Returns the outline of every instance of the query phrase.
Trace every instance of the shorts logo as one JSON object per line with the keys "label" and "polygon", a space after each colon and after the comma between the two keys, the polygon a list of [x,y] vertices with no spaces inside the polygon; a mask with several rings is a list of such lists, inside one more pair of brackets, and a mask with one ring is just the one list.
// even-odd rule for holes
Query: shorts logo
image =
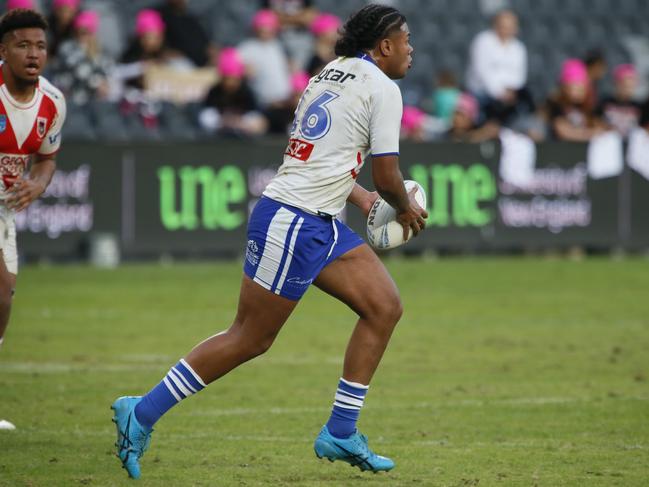
{"label": "shorts logo", "polygon": [[246,254],[246,259],[251,265],[256,266],[258,265],[260,259],[258,255],[258,248],[257,243],[253,240],[248,240]]}
{"label": "shorts logo", "polygon": [[298,139],[289,139],[289,143],[285,152],[285,154],[296,159],[306,162],[309,158],[313,150],[314,145],[308,142]]}
{"label": "shorts logo", "polygon": [[1,115],[0,116],[0,133],[4,132],[6,130],[7,124],[7,116],[3,114]]}
{"label": "shorts logo", "polygon": [[305,279],[296,276],[296,277],[289,278],[286,282],[296,286],[304,287],[305,286],[309,286],[313,281],[313,279]]}
{"label": "shorts logo", "polygon": [[47,123],[47,118],[43,117],[37,117],[37,134],[39,138],[43,138],[45,136]]}

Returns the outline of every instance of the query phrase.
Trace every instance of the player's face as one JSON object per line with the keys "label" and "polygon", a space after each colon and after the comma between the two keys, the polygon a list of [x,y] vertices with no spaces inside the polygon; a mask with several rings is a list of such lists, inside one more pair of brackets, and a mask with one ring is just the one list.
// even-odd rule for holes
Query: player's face
{"label": "player's face", "polygon": [[410,43],[410,32],[407,24],[405,22],[399,30],[393,33],[389,38],[393,47],[392,54],[389,59],[387,75],[392,79],[401,79],[405,76],[412,63],[412,53],[414,50]]}
{"label": "player's face", "polygon": [[45,33],[42,29],[36,28],[26,28],[15,30],[6,34],[0,46],[0,54],[15,78],[21,81],[29,83],[36,83],[45,66],[47,59],[47,47]]}

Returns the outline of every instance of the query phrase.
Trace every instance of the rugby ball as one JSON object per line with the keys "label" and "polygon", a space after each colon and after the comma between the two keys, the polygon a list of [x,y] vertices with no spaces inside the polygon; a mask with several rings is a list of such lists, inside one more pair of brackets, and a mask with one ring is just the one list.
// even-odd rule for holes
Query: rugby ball
{"label": "rugby ball", "polygon": [[[373,205],[368,215],[367,224],[367,235],[369,244],[376,249],[389,249],[397,247],[407,242],[412,236],[412,231],[410,228],[407,240],[403,240],[403,226],[395,220],[397,216],[396,210],[380,197],[379,197]],[[424,190],[421,185],[412,180],[404,181],[406,190],[409,194],[413,188],[417,188],[414,196],[416,201],[422,208],[426,209],[426,195]]]}

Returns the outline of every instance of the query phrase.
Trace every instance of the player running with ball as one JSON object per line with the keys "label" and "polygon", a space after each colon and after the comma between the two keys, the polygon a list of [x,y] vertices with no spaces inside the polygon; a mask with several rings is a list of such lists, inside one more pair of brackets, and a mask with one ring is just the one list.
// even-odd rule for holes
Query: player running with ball
{"label": "player running with ball", "polygon": [[406,192],[398,161],[402,102],[399,87],[391,80],[403,78],[411,65],[410,33],[404,17],[395,8],[370,4],[347,20],[335,49],[339,58],[327,65],[319,75],[311,79],[298,106],[283,163],[250,216],[243,277],[237,314],[230,328],[203,341],[175,365],[157,386],[143,397],[119,397],[112,406],[118,434],[117,453],[131,477],[140,477],[139,459],[148,447],[153,424],[170,408],[243,363],[267,351],[310,283],[345,303],[360,316],[346,350],[342,377],[338,384],[331,416],[315,440],[316,456],[347,462],[364,470],[385,471],[394,468],[394,462],[369,450],[366,437],[357,431],[356,422],[370,382],[403,310],[396,286],[378,257],[361,238],[335,217],[349,200],[366,214],[378,196],[354,183],[367,155],[372,155],[372,178],[378,193],[396,210],[405,234],[411,230],[416,235],[424,226],[427,215]]}

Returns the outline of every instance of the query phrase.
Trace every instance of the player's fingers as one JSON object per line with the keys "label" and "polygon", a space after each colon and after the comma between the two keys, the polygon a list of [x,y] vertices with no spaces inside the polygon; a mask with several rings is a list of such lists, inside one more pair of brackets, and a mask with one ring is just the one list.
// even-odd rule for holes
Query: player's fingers
{"label": "player's fingers", "polygon": [[420,230],[420,229],[419,225],[417,221],[415,221],[411,223],[410,228],[411,228],[413,232],[413,236],[417,236]]}

